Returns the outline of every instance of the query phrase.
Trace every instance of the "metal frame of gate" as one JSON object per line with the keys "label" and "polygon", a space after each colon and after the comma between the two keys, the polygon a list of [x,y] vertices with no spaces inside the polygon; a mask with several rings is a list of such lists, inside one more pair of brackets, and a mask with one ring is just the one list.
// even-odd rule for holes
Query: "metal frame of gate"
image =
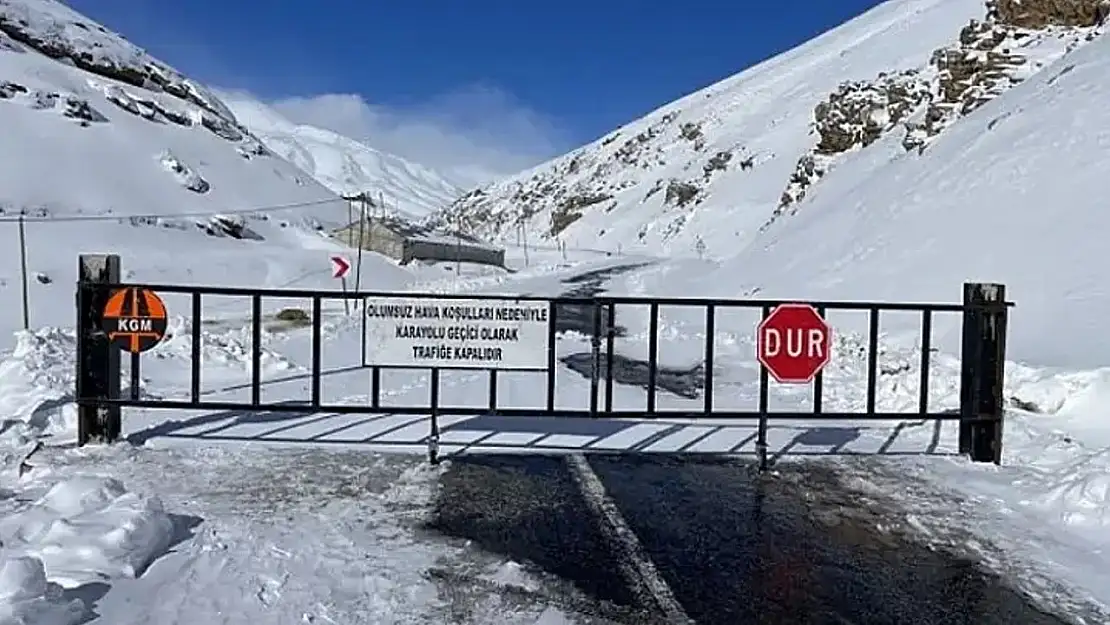
{"label": "metal frame of gate", "polygon": [[[208,411],[228,410],[429,415],[429,457],[434,463],[438,459],[439,417],[445,415],[545,416],[662,419],[666,418],[758,420],[756,447],[762,469],[767,466],[767,422],[786,419],[829,420],[960,420],[959,451],[975,461],[1001,463],[1005,342],[1009,307],[1002,284],[965,284],[963,303],[809,302],[823,316],[830,311],[860,311],[868,314],[867,373],[864,412],[833,412],[823,409],[823,377],[819,373],[812,384],[813,407],[808,411],[770,411],[770,382],[767,370],[761,367],[758,404],[754,410],[720,409],[714,405],[713,370],[717,316],[721,310],[756,309],[765,317],[782,301],[757,299],[659,298],[612,296],[582,298],[460,294],[344,292],[181,285],[120,283],[118,256],[82,256],[77,294],[78,357],[76,399],[79,412],[79,445],[95,440],[111,442],[120,436],[122,407]],[[534,373],[546,376],[546,402],[540,409],[498,406],[498,370],[487,370],[489,402],[486,406],[453,406],[440,403],[440,372],[453,368],[384,367],[366,363],[364,342],[362,366],[368,370],[369,402],[362,405],[328,403],[321,400],[322,356],[322,313],[325,301],[356,301],[375,296],[421,299],[514,300],[549,302],[547,367]],[[121,350],[110,344],[101,328],[101,311],[112,291],[131,287],[149,289],[160,294],[184,294],[190,296],[191,342],[190,392],[187,399],[152,399],[139,396],[142,354],[130,355],[130,395],[120,396]],[[231,296],[251,299],[250,401],[207,400],[201,389],[201,358],[204,297]],[[265,299],[302,299],[311,301],[310,395],[304,402],[267,402],[262,400],[262,304]],[[700,409],[662,410],[656,405],[660,307],[695,307],[705,313],[704,382]],[[920,314],[919,394],[916,412],[878,412],[877,397],[880,316],[886,311]],[[556,408],[556,324],[562,307],[569,305],[593,309],[592,368],[588,409]],[[619,307],[631,305],[648,307],[647,403],[643,411],[613,408],[615,337],[613,320]],[[931,409],[928,395],[933,316],[945,313],[962,315],[961,391],[959,411]],[[381,403],[381,371],[392,368],[430,371],[428,406],[392,406]]]}

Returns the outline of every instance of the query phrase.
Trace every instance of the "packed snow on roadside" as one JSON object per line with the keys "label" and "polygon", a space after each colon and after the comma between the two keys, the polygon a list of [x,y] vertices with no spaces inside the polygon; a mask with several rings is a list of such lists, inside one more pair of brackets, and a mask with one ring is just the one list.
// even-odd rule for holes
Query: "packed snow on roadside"
{"label": "packed snow on roadside", "polygon": [[81,475],[59,481],[37,500],[21,509],[9,510],[0,523],[0,540],[3,544],[0,566],[0,617],[4,623],[67,624],[79,622],[89,607],[81,598],[82,591],[111,580],[138,577],[155,558],[163,554],[173,538],[174,525],[157,497],[145,497],[127,491],[118,479]]}

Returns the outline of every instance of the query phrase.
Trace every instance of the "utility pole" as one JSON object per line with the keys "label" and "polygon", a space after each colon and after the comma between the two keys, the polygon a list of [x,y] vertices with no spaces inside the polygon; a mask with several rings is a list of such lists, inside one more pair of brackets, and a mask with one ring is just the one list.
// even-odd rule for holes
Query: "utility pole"
{"label": "utility pole", "polygon": [[[361,273],[364,245],[364,229],[366,225],[366,196],[365,191],[359,195],[360,209],[358,231],[358,239],[355,284],[355,292],[356,296],[360,293],[361,283]],[[355,301],[361,302],[361,297]]]}
{"label": "utility pole", "polygon": [[20,250],[21,268],[23,327],[24,331],[29,330],[29,301],[26,239],[25,228],[25,219],[22,211],[19,216],[18,225],[18,230]]}

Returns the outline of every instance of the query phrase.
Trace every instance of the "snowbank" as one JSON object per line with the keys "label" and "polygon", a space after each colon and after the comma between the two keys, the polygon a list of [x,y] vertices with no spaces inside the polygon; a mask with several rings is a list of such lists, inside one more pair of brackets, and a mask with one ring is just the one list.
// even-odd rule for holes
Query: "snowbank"
{"label": "snowbank", "polygon": [[16,346],[9,356],[0,361],[0,443],[21,445],[41,436],[64,437],[76,433],[76,413],[70,394],[75,385],[74,372],[75,337],[73,331],[54,328],[45,328],[34,331],[20,331],[15,334]]}
{"label": "snowbank", "polygon": [[123,577],[134,578],[141,574],[150,563],[167,549],[173,536],[174,526],[158,498],[141,496],[127,491],[119,481],[112,478],[85,475],[71,478],[57,484],[27,509],[0,521],[0,539],[10,551],[42,560],[48,579],[66,588]]}
{"label": "snowbank", "polygon": [[7,558],[0,564],[0,623],[7,625],[72,625],[81,621],[86,613],[86,607],[80,599],[65,599],[61,585],[48,581],[42,561],[36,558],[23,556]]}

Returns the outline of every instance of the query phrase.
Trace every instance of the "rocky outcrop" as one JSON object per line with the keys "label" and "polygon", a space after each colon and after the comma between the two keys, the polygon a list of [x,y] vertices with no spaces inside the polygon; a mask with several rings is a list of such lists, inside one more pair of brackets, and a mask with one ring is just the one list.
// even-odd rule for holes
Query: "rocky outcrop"
{"label": "rocky outcrop", "polygon": [[[1094,36],[1110,14],[1110,3],[1106,0],[988,0],[986,19],[973,20],[960,31],[957,42],[934,52],[929,62],[934,75],[929,107],[923,118],[908,125],[903,144],[907,150],[921,151],[950,125],[1023,81],[1049,62]],[[1039,54],[1036,61],[1031,61],[1028,51],[1034,51],[1043,43],[1056,44],[1056,51]]]}
{"label": "rocky outcrop", "polygon": [[[935,51],[923,71],[909,70],[868,81],[844,83],[814,110],[814,130],[818,138],[815,147],[800,158],[776,209],[765,227],[804,198],[812,186],[829,171],[838,156],[868,146],[895,129],[903,128],[902,146],[907,150],[921,152],[950,125],[997,97],[1076,45],[1091,39],[1110,16],[1110,0],[987,0],[985,19],[971,21],[959,32],[955,43]],[[1038,49],[1040,44],[1048,44],[1031,62],[1028,53]]]}
{"label": "rocky outcrop", "polygon": [[582,211],[587,207],[604,202],[613,197],[607,194],[600,194],[594,195],[584,194],[569,197],[562,201],[556,209],[551,212],[551,221],[550,234],[555,237],[567,227],[582,217]]}
{"label": "rocky outcrop", "polygon": [[87,100],[74,95],[55,91],[32,89],[20,84],[9,81],[0,81],[0,100],[11,100],[19,102],[35,111],[53,111],[60,112],[62,117],[76,121],[81,127],[88,127],[95,123],[103,123],[108,122],[108,118],[101,113]]}
{"label": "rocky outcrop", "polygon": [[[462,196],[443,212],[435,215],[428,221],[432,225],[443,223],[456,224],[464,230],[493,238],[504,236],[540,213],[547,212],[547,223],[541,232],[548,237],[556,237],[588,211],[613,206],[612,201],[618,194],[639,184],[644,176],[667,164],[667,150],[688,150],[692,154],[703,148],[704,136],[701,123],[696,121],[679,121],[677,112],[664,113],[633,131],[625,129],[611,134],[597,144],[580,149],[517,181],[474,190]],[[707,171],[716,171],[723,166],[720,156]]]}
{"label": "rocky outcrop", "polygon": [[1059,26],[1089,28],[1101,25],[1110,17],[1110,3],[1105,0],[987,0],[988,19],[1002,24],[1025,29],[1042,29],[1052,26]]}
{"label": "rocky outcrop", "polygon": [[881,75],[874,81],[853,81],[843,83],[814,109],[814,129],[818,137],[817,143],[811,151],[800,158],[773,215],[777,216],[805,197],[809,188],[827,172],[834,156],[871,145],[886,133],[897,127],[926,103],[930,95],[928,82],[923,79],[917,70],[907,70],[895,74]]}
{"label": "rocky outcrop", "polygon": [[21,3],[0,1],[0,30],[6,38],[52,58],[67,62],[85,71],[137,87],[158,89],[227,119],[235,119],[221,102],[201,86],[189,80],[173,69],[155,60],[119,36],[96,24],[75,19],[71,21],[53,13],[37,11]]}

